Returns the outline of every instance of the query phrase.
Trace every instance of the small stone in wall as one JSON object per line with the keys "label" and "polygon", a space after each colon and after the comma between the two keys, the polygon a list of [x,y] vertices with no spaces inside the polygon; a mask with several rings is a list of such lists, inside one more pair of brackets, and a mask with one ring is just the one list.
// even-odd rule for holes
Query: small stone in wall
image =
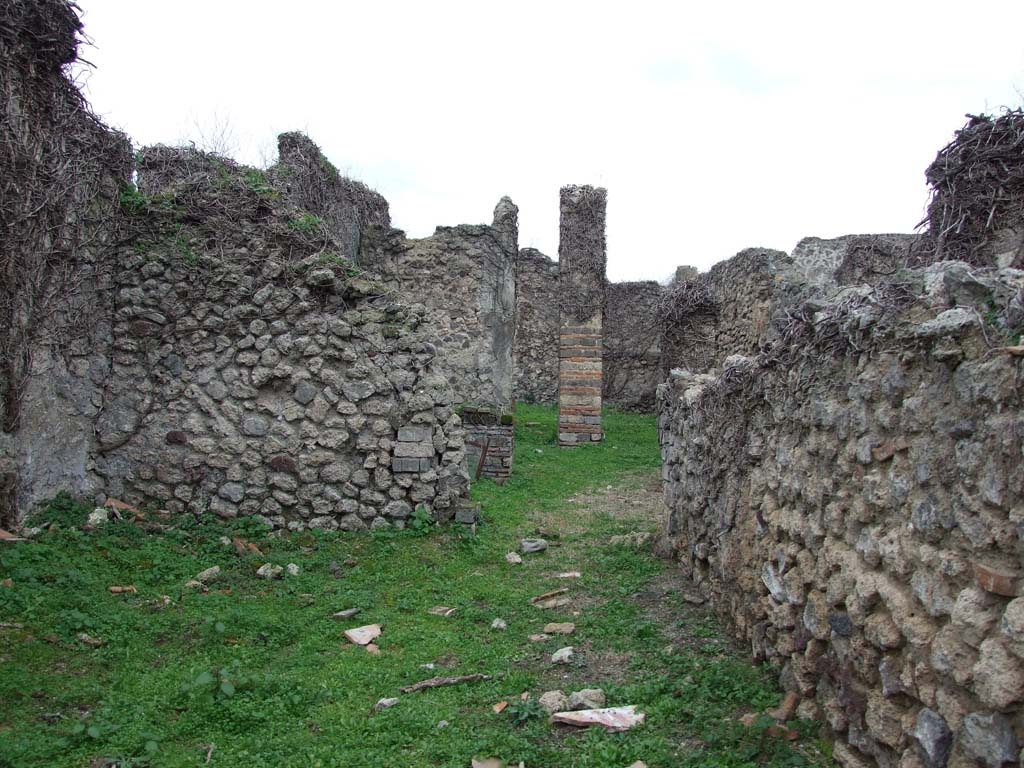
{"label": "small stone in wall", "polygon": [[240,502],[244,497],[245,491],[244,486],[239,483],[225,483],[218,491],[218,495],[223,499],[236,503]]}
{"label": "small stone in wall", "polygon": [[293,397],[297,402],[303,405],[309,404],[315,397],[318,391],[317,387],[307,380],[303,379],[296,384]]}
{"label": "small stone in wall", "polygon": [[965,752],[969,755],[990,768],[997,768],[1017,761],[1020,747],[1009,721],[1003,714],[986,714],[974,712],[969,714],[964,718],[960,733],[960,742]]}
{"label": "small stone in wall", "polygon": [[169,445],[188,445],[188,437],[185,432],[178,430],[173,430],[166,433],[165,438],[165,442]]}
{"label": "small stone in wall", "polygon": [[242,432],[246,435],[256,437],[261,437],[266,435],[269,429],[269,425],[266,419],[260,416],[254,415],[249,415],[243,418],[242,425]]}
{"label": "small stone in wall", "polygon": [[944,718],[929,708],[922,708],[918,714],[914,728],[911,734],[917,743],[919,755],[927,768],[941,768],[946,765],[953,740],[952,734]]}
{"label": "small stone in wall", "polygon": [[985,705],[998,710],[1006,709],[1011,705],[1024,699],[1024,664],[1009,653],[1004,642],[997,638],[989,638],[980,645],[980,657],[973,669],[976,693]]}

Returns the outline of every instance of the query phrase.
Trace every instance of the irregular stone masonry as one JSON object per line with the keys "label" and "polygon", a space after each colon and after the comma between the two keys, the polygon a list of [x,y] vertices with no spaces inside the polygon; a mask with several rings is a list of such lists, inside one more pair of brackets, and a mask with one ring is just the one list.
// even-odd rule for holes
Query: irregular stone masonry
{"label": "irregular stone masonry", "polygon": [[[798,715],[823,720],[836,736],[835,758],[845,766],[998,766],[1018,763],[1024,737],[1024,478],[1020,471],[1024,442],[1019,351],[992,348],[1017,342],[1024,323],[1024,271],[984,271],[949,261],[894,275],[890,281],[807,294],[798,273],[780,274],[767,309],[777,323],[761,329],[755,356],[727,356],[723,365],[704,372],[677,371],[659,390],[659,426],[669,533],[682,564],[755,655],[780,667],[783,686],[801,697]],[[737,329],[733,337],[746,343],[753,328]]]}
{"label": "irregular stone masonry", "polygon": [[606,287],[602,324],[603,336],[603,367],[602,400],[619,408],[653,412],[656,387],[662,380],[661,324],[657,313],[659,302],[666,289],[654,281],[609,283]]}
{"label": "irregular stone masonry", "polygon": [[371,226],[364,234],[358,264],[379,274],[384,284],[408,303],[425,307],[431,325],[437,331],[432,341],[438,352],[436,367],[452,381],[456,402],[505,410],[511,405],[513,394],[513,340],[515,336],[517,236],[517,207],[506,197],[497,204],[492,225],[465,225],[438,228],[432,237],[411,241],[399,230]]}
{"label": "irregular stone masonry", "polygon": [[[450,384],[436,365],[438,331],[425,307],[402,304],[375,278],[341,254],[342,245],[315,215],[293,205],[272,180],[292,177],[281,164],[263,175],[227,160],[189,150],[154,148],[140,153],[138,199],[120,225],[121,245],[112,255],[112,283],[97,292],[92,345],[85,351],[46,361],[51,388],[36,388],[25,402],[29,421],[51,435],[50,420],[72,410],[82,434],[60,471],[50,459],[17,467],[38,474],[40,462],[53,474],[78,481],[77,492],[115,496],[133,504],[226,517],[258,515],[275,527],[352,529],[402,525],[418,505],[439,520],[451,518],[468,489],[463,432]],[[25,494],[21,499],[24,512],[40,497]]]}
{"label": "irregular stone masonry", "polygon": [[602,386],[602,319],[606,262],[604,228],[606,193],[603,189],[570,186],[561,189],[560,208],[560,285],[559,376],[558,404],[559,408],[558,439],[561,446],[569,446],[601,440],[603,436],[601,421]]}
{"label": "irregular stone masonry", "polygon": [[520,249],[517,262],[516,311],[516,331],[514,343],[515,367],[514,396],[516,400],[532,403],[557,403],[559,356],[559,264],[536,249]]}

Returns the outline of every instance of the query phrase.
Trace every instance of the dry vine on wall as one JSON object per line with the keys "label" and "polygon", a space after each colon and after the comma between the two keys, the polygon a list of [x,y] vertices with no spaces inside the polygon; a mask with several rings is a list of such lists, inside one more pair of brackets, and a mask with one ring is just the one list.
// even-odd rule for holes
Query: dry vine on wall
{"label": "dry vine on wall", "polygon": [[41,348],[58,355],[68,344],[87,335],[94,319],[85,316],[89,309],[88,295],[102,284],[109,267],[103,255],[113,231],[119,185],[130,177],[131,153],[126,137],[108,130],[90,110],[71,77],[70,69],[78,59],[81,25],[74,6],[61,0],[8,0],[0,5],[0,92],[4,118],[0,123],[0,212],[4,233],[0,245],[0,384],[3,431],[16,432],[21,420],[21,407],[33,369],[33,357]]}
{"label": "dry vine on wall", "polygon": [[996,117],[986,115],[970,116],[967,125],[956,133],[954,140],[941,150],[926,171],[926,178],[932,189],[932,196],[923,225],[927,223],[935,246],[935,259],[956,259],[983,266],[992,266],[987,250],[999,233],[999,229],[1008,226],[1019,231],[1015,255],[1010,266],[1017,267],[1024,265],[1024,232],[1024,182],[1024,111],[1016,108]]}

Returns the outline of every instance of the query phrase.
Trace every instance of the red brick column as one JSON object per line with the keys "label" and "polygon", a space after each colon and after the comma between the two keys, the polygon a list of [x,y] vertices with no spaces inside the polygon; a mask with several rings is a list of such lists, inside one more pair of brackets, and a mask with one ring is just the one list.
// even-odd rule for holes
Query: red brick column
{"label": "red brick column", "polygon": [[587,186],[569,186],[561,189],[560,210],[559,282],[560,306],[559,373],[559,445],[572,446],[603,440],[601,419],[602,391],[602,327],[606,261],[605,240],[606,190]]}

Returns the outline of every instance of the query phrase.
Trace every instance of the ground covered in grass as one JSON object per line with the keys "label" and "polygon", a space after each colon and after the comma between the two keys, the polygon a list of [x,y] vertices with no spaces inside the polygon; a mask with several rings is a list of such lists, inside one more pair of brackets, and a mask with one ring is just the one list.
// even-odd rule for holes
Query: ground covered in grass
{"label": "ground covered in grass", "polygon": [[[369,533],[304,533],[274,537],[252,521],[174,519],[166,532],[124,521],[82,531],[89,509],[59,498],[46,513],[53,527],[35,540],[0,547],[0,766],[453,766],[468,767],[473,757],[494,757],[531,768],[600,766],[623,768],[641,759],[649,766],[827,765],[809,727],[796,742],[771,736],[767,717],[746,728],[738,716],[779,703],[773,672],[753,667],[725,640],[706,609],[686,601],[686,588],[670,565],[610,537],[656,527],[658,454],[653,418],[609,413],[605,443],[571,451],[556,448],[554,410],[521,406],[514,476],[505,487],[479,482],[473,494],[483,505],[483,521],[475,533],[455,527]],[[581,731],[549,724],[535,701],[545,690],[603,687],[610,706],[635,704],[647,722],[627,732]],[[493,679],[402,695],[399,688],[436,675],[464,675],[488,674]],[[379,656],[344,641],[343,630],[370,622],[383,625]],[[539,528],[556,545],[514,566],[504,556]],[[546,611],[531,604],[530,597],[567,586],[570,604]],[[266,563],[299,565],[300,574],[273,581],[259,579],[255,570]],[[547,622],[575,622],[575,633],[531,642]],[[216,564],[222,571],[206,591],[185,586],[197,573]],[[568,665],[552,665],[551,653],[570,644],[576,652]],[[260,549],[240,555],[224,537],[240,537]],[[351,607],[362,611],[350,621],[332,621],[331,614]],[[376,701],[397,696],[396,706],[374,713]],[[429,612],[435,605],[456,608],[447,618]],[[138,591],[112,594],[108,587],[131,585]],[[508,624],[504,632],[491,627],[496,617]],[[575,569],[580,578],[558,578]]]}

